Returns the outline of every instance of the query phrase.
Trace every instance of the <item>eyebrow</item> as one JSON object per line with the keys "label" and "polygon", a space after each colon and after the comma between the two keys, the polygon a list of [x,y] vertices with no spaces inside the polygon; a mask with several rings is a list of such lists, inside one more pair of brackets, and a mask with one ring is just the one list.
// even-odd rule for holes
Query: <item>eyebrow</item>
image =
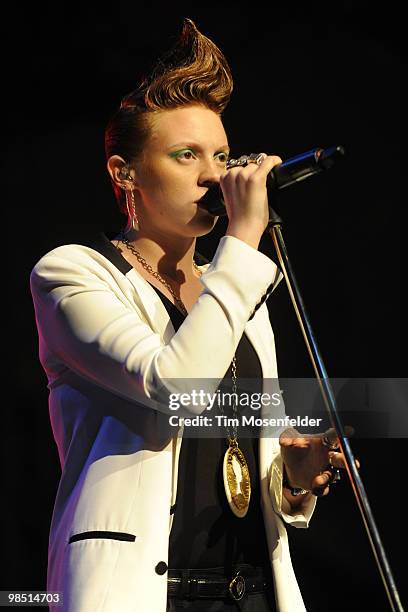
{"label": "eyebrow", "polygon": [[[169,149],[172,149],[176,147],[187,148],[192,148],[201,151],[203,150],[201,146],[199,144],[191,142],[183,141],[185,142],[176,143],[170,146]],[[225,151],[230,152],[230,148],[228,144],[224,144],[217,148],[216,147],[216,151],[221,151],[221,150]]]}

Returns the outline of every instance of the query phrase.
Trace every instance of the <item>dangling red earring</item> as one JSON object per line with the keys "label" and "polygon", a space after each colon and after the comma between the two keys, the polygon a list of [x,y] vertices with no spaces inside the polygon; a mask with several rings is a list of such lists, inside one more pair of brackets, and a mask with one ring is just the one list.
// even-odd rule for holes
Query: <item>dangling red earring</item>
{"label": "dangling red earring", "polygon": [[127,226],[125,231],[135,230],[139,230],[139,222],[136,211],[135,203],[134,190],[126,190],[126,205],[128,216]]}

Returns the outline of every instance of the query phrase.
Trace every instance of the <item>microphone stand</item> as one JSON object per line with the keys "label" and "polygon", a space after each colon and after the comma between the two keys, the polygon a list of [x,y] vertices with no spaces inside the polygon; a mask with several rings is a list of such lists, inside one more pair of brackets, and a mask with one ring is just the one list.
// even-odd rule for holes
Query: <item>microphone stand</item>
{"label": "microphone stand", "polygon": [[387,595],[391,610],[395,612],[404,612],[387,558],[371,509],[365,489],[356,465],[355,459],[337,409],[335,397],[314,335],[290,261],[282,233],[282,220],[273,209],[269,206],[270,213],[268,226],[265,231],[269,233],[273,241],[290,296],[306,345],[309,355],[331,423],[338,436],[341,450],[345,459],[347,473],[362,516],[369,540]]}

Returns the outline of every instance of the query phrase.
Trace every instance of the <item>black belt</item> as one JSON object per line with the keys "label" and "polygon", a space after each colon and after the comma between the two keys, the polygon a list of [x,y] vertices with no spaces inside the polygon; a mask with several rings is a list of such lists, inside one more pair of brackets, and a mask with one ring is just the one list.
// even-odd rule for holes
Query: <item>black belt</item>
{"label": "black belt", "polygon": [[269,586],[262,568],[257,568],[239,567],[228,577],[216,573],[212,573],[210,569],[202,569],[168,570],[168,596],[185,599],[208,598],[230,598],[237,601],[243,598],[246,593],[260,593],[265,591]]}

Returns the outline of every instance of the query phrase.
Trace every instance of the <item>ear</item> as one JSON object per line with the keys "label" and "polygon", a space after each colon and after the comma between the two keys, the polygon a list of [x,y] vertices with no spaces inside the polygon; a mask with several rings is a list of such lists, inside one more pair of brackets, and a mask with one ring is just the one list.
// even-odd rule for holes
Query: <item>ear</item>
{"label": "ear", "polygon": [[133,189],[137,186],[136,181],[136,175],[135,170],[128,165],[123,158],[118,155],[112,155],[107,162],[107,169],[114,184],[121,188],[126,190]]}

